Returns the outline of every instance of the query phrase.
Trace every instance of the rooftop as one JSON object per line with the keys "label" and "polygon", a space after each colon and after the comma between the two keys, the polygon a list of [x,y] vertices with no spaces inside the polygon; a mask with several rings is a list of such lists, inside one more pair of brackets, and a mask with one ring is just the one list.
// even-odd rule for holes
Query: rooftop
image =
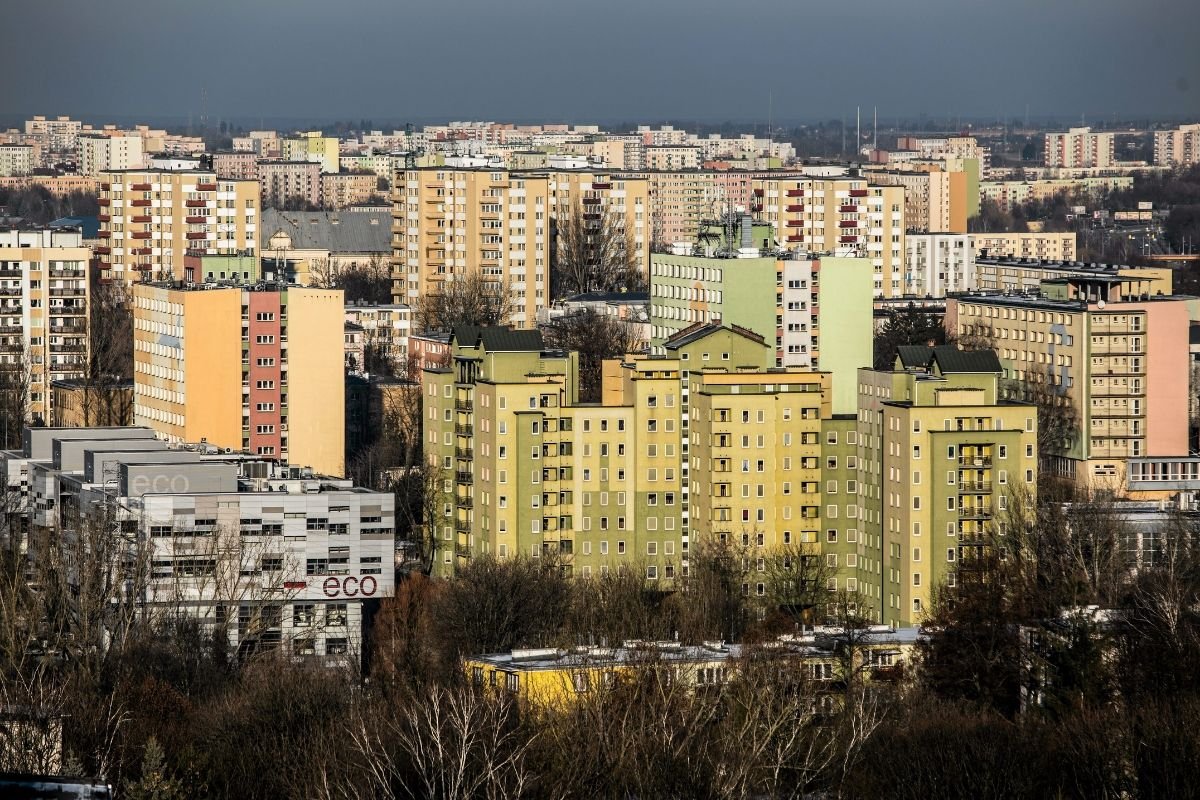
{"label": "rooftop", "polygon": [[291,239],[291,250],[327,250],[334,253],[375,253],[391,255],[391,212],[370,212],[320,211],[305,212],[268,209],[263,211],[260,226],[260,249],[270,250],[270,239],[277,234],[284,233]]}

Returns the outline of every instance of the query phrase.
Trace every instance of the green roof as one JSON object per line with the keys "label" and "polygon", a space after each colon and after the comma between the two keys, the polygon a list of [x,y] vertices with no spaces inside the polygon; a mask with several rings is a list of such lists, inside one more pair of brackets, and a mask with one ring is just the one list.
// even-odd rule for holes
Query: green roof
{"label": "green roof", "polygon": [[502,326],[459,326],[454,329],[452,338],[458,345],[477,348],[482,344],[483,348],[490,352],[539,352],[545,348],[540,330],[517,330]]}
{"label": "green roof", "polygon": [[918,368],[931,369],[936,365],[937,371],[943,374],[958,373],[1002,373],[1002,366],[994,350],[988,349],[964,351],[953,345],[941,345],[933,347],[918,345],[907,345],[898,347],[897,356],[903,368]]}

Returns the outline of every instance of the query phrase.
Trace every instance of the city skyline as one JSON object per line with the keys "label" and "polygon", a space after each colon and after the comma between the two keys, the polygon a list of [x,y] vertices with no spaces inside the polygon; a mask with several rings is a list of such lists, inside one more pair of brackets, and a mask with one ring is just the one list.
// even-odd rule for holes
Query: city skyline
{"label": "city skyline", "polygon": [[[478,118],[608,121],[636,119],[765,120],[788,121],[852,117],[856,106],[887,119],[903,115],[947,119],[1054,115],[1061,119],[1110,119],[1115,115],[1175,117],[1200,104],[1200,54],[1186,42],[1200,9],[1184,0],[1145,2],[1136,16],[1115,1],[1043,3],[1025,0],[967,10],[943,0],[859,10],[824,1],[800,4],[761,0],[730,22],[716,3],[660,2],[647,7],[619,0],[598,13],[538,0],[517,0],[504,6],[460,0],[449,9],[425,1],[400,5],[368,0],[326,7],[306,1],[289,5],[285,15],[273,4],[237,8],[237,22],[205,35],[209,21],[235,9],[171,7],[148,14],[131,0],[91,6],[65,0],[24,8],[25,34],[8,45],[14,61],[37,65],[6,99],[8,113],[69,113],[81,116],[218,119],[301,118],[449,119]],[[200,69],[193,48],[180,46],[180,38],[223,55]],[[1113,56],[1133,40],[1147,42],[1137,63]],[[81,65],[108,78],[109,91],[79,79]],[[74,56],[45,63],[52,44]],[[115,41],[140,42],[137,48],[110,46]]]}

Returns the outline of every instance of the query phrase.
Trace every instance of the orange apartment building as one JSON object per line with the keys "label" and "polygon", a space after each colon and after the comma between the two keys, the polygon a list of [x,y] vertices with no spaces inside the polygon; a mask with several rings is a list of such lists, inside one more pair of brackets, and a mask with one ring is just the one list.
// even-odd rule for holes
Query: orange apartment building
{"label": "orange apartment building", "polygon": [[148,426],[172,442],[201,442],[312,468],[322,475],[342,475],[344,470],[344,385],[343,358],[344,296],[342,291],[277,285],[221,286],[211,284],[143,283],[134,286],[134,424]]}

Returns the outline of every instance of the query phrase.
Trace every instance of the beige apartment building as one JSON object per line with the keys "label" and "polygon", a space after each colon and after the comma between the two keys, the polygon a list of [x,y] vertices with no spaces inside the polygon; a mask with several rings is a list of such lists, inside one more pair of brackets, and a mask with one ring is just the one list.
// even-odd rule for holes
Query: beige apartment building
{"label": "beige apartment building", "polygon": [[213,171],[132,171],[101,173],[98,255],[102,279],[119,280],[129,283],[149,279],[184,279],[186,254],[213,255],[256,254],[259,216],[259,186],[253,181],[219,179]]}
{"label": "beige apartment building", "polygon": [[1156,294],[1158,281],[1143,275],[1059,278],[1042,282],[1040,296],[989,293],[948,299],[945,322],[948,331],[959,336],[982,336],[991,340],[1003,366],[1005,377],[1073,411],[1074,430],[1065,432],[1061,450],[1044,461],[1043,468],[1087,486],[1123,491],[1127,459],[1149,456],[1177,456],[1188,453],[1189,344],[1189,298]]}
{"label": "beige apartment building", "polygon": [[644,148],[644,160],[645,168],[649,170],[674,171],[689,169],[698,169],[701,165],[701,151],[699,147],[688,145],[649,145]]}
{"label": "beige apartment building", "polygon": [[1154,156],[1156,165],[1177,168],[1187,168],[1200,162],[1200,124],[1188,124],[1172,130],[1156,131],[1154,135]]}
{"label": "beige apartment building", "polygon": [[1045,139],[1044,166],[1049,167],[1111,167],[1115,162],[1115,135],[1110,132],[1093,133],[1090,127],[1070,128],[1067,132],[1046,133]]}
{"label": "beige apartment building", "polygon": [[314,162],[278,160],[261,160],[256,164],[262,202],[265,207],[278,208],[287,201],[301,200],[319,208],[322,204],[321,164]]}
{"label": "beige apartment building", "polygon": [[34,148],[26,144],[0,144],[0,177],[28,176],[32,173],[35,165]]}
{"label": "beige apartment building", "polygon": [[77,145],[77,139],[82,130],[82,123],[77,120],[73,120],[66,116],[59,116],[53,119],[38,115],[31,120],[26,120],[24,128],[26,134],[40,137],[43,141],[45,150],[53,152],[62,153],[74,151]]}
{"label": "beige apartment building", "polygon": [[1074,261],[1077,253],[1077,234],[1073,232],[1035,233],[1022,232],[971,233],[973,249],[976,254],[993,257],[1063,261]]}
{"label": "beige apartment building", "polygon": [[840,255],[852,255],[871,260],[875,298],[902,296],[905,264],[905,189],[901,186],[873,186],[862,178],[819,178],[800,176],[783,176],[754,179],[752,209],[758,219],[773,226],[778,245],[786,249]]}
{"label": "beige apartment building", "polygon": [[218,177],[243,180],[258,180],[257,162],[258,157],[254,152],[240,151],[231,151],[229,152],[220,152],[212,154],[212,167]]}
{"label": "beige apartment building", "polygon": [[72,229],[0,231],[0,356],[3,360],[2,368],[26,370],[29,378],[27,415],[30,421],[48,425],[53,417],[51,382],[83,377],[86,371],[89,309],[89,286],[87,272],[91,251],[83,245],[81,232]]}
{"label": "beige apartment building", "polygon": [[923,170],[874,170],[864,171],[863,177],[875,184],[904,187],[906,224],[909,230],[920,232],[963,233],[967,231],[968,209],[967,196],[968,182],[966,172],[955,172],[939,169]]}
{"label": "beige apartment building", "polygon": [[78,138],[79,172],[85,176],[94,177],[99,176],[101,172],[140,169],[144,167],[145,154],[142,137],[134,135],[83,135]]}
{"label": "beige apartment building", "polygon": [[371,173],[347,173],[328,173],[320,175],[321,197],[325,208],[338,209],[367,202],[372,197],[387,193],[378,191],[378,177]]}
{"label": "beige apartment building", "polygon": [[748,210],[752,204],[752,184],[754,179],[769,176],[769,172],[697,170],[671,170],[667,171],[640,171],[626,173],[626,177],[635,177],[646,181],[648,188],[652,241],[663,247],[683,242],[694,243],[703,222],[717,219],[729,209]]}
{"label": "beige apartment building", "polygon": [[557,221],[582,212],[586,221],[611,213],[624,217],[640,271],[648,273],[650,236],[649,203],[646,181],[590,171],[547,171],[517,172],[489,169],[431,167],[397,171],[393,186],[393,295],[395,302],[410,304],[454,277],[476,272],[508,283],[513,309],[511,324],[522,329],[535,326],[538,309],[549,306]]}

